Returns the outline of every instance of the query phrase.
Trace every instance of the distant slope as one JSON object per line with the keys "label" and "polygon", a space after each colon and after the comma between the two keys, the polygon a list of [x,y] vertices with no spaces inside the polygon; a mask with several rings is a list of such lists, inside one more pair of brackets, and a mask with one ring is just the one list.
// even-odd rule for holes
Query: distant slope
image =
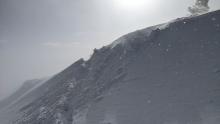
{"label": "distant slope", "polygon": [[15,124],[218,124],[220,121],[220,72],[220,11],[216,11],[207,14],[195,17],[181,18],[166,24],[151,27],[128,34],[120,38],[110,45],[94,51],[94,53],[88,61],[81,59],[27,95],[36,99],[27,103],[17,111],[18,115],[13,122]]}
{"label": "distant slope", "polygon": [[4,108],[5,107],[10,103],[11,103],[18,98],[24,94],[29,90],[39,83],[41,80],[37,79],[33,79],[35,80],[29,80],[25,82],[24,83],[19,89],[10,96],[1,101],[0,102],[0,108]]}
{"label": "distant slope", "polygon": [[2,123],[2,121],[6,115],[9,116],[11,116],[5,113],[5,110],[7,110],[17,105],[15,104],[18,104],[19,100],[20,100],[28,94],[35,88],[39,86],[47,80],[46,78],[44,79],[36,79],[25,81],[21,87],[16,91],[10,95],[10,96],[6,98],[1,101],[0,102],[0,123]]}

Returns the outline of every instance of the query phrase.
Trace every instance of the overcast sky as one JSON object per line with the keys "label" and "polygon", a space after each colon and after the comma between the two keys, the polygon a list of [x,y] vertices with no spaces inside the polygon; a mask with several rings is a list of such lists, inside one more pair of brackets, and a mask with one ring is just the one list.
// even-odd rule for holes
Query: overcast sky
{"label": "overcast sky", "polygon": [[[0,99],[12,92],[26,80],[29,79],[45,77],[50,76],[59,72],[81,57],[88,58],[91,53],[93,48],[97,48],[110,43],[122,35],[132,31],[168,21],[179,17],[188,16],[187,7],[193,4],[195,0],[145,0],[148,1],[156,1],[154,4],[150,3],[141,8],[126,9],[117,5],[116,0],[0,0]],[[210,7],[215,10],[220,8],[220,0],[210,0]]]}

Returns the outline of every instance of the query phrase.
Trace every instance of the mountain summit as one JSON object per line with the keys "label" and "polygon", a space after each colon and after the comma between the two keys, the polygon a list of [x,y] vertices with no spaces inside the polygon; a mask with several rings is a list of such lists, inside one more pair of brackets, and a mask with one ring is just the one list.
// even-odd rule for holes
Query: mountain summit
{"label": "mountain summit", "polygon": [[13,112],[14,115],[11,124],[218,124],[220,121],[220,28],[220,11],[216,11],[204,15],[178,19],[169,23],[155,26],[133,32],[121,37],[110,45],[104,47],[98,50],[95,48],[94,53],[88,61],[81,59],[40,86],[27,95],[32,96],[35,94],[33,100],[17,107],[11,106],[9,114]]}

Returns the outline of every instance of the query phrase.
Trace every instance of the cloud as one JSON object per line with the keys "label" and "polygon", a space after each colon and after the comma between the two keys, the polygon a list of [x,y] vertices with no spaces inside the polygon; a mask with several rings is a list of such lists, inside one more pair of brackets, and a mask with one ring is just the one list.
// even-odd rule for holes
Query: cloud
{"label": "cloud", "polygon": [[7,40],[0,40],[0,44],[4,44],[8,42]]}
{"label": "cloud", "polygon": [[57,42],[47,42],[42,44],[43,46],[52,47],[59,47],[61,44]]}
{"label": "cloud", "polygon": [[46,42],[41,45],[48,47],[58,48],[63,47],[61,48],[66,47],[71,47],[78,46],[81,44],[78,42]]}
{"label": "cloud", "polygon": [[201,14],[208,12],[210,8],[209,9],[209,5],[208,7],[209,0],[196,0],[196,1],[195,5],[192,6],[188,8],[188,10],[192,15],[196,15]]}
{"label": "cloud", "polygon": [[6,40],[0,40],[0,48],[3,48],[6,44],[7,43],[9,42]]}

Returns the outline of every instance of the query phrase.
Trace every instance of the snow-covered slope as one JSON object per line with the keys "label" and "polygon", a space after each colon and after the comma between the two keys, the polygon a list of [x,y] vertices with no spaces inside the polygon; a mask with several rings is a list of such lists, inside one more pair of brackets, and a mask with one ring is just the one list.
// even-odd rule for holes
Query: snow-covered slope
{"label": "snow-covered slope", "polygon": [[0,102],[0,109],[3,108],[16,99],[21,96],[30,89],[35,86],[38,82],[38,80],[31,80],[27,81],[14,93],[10,96],[1,101]]}
{"label": "snow-covered slope", "polygon": [[17,112],[20,116],[14,119],[13,124],[218,124],[220,121],[220,11],[216,11],[207,14],[195,17],[178,19],[167,24],[151,27],[128,34],[120,38],[110,45],[94,51],[94,53],[88,61],[81,59],[30,93],[35,99],[24,106]]}
{"label": "snow-covered slope", "polygon": [[[13,111],[18,110],[20,109],[16,107],[20,105],[22,106],[26,104],[24,103],[29,101],[26,99],[22,99],[36,88],[44,83],[47,79],[45,78],[43,79],[36,79],[25,81],[21,87],[16,91],[8,97],[0,101],[0,124],[5,123],[7,122],[17,114],[10,112]],[[30,101],[32,101],[31,99]]]}

